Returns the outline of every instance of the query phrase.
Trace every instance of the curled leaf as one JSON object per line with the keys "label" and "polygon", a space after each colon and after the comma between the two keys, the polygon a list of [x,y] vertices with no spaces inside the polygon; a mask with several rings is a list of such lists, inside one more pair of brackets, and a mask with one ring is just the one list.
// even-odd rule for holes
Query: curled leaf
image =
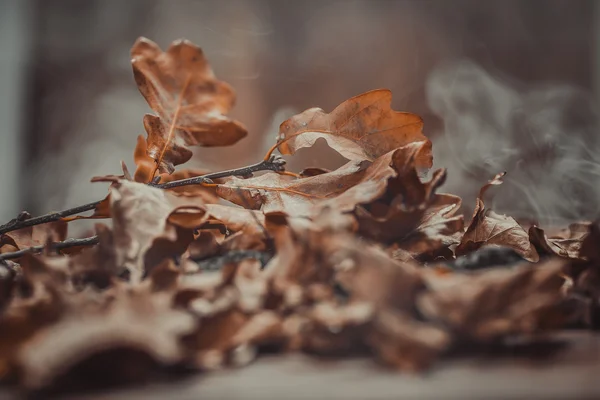
{"label": "curled leaf", "polygon": [[535,262],[539,260],[539,256],[535,248],[530,241],[528,233],[511,217],[503,215],[497,214],[491,210],[485,208],[483,197],[486,191],[492,186],[501,184],[505,172],[497,175],[487,184],[481,188],[475,206],[473,217],[460,243],[456,249],[456,255],[462,255],[475,250],[485,245],[497,245],[511,248],[528,261]]}
{"label": "curled leaf", "polygon": [[430,320],[442,322],[459,335],[478,341],[489,342],[513,334],[528,334],[561,326],[564,320],[560,306],[563,298],[560,290],[565,280],[561,277],[562,263],[553,260],[545,264],[533,266],[529,264],[513,269],[495,269],[472,273],[458,273],[442,275],[431,273],[425,275],[429,290],[422,293],[417,300],[418,309]]}
{"label": "curled leaf", "polygon": [[579,257],[580,250],[583,242],[589,233],[590,227],[590,223],[580,222],[571,224],[564,230],[548,237],[543,229],[536,226],[530,227],[529,232],[530,241],[540,249],[548,254],[553,254],[562,257],[575,259]]}
{"label": "curled leaf", "polygon": [[268,212],[281,211],[293,216],[301,216],[312,217],[319,215],[324,208],[331,208],[341,212],[352,211],[357,205],[370,202],[382,195],[388,185],[388,179],[395,177],[399,174],[399,164],[403,163],[402,158],[407,147],[417,152],[427,146],[424,142],[410,144],[404,148],[394,150],[384,154],[371,163],[367,161],[351,161],[336,170],[304,178],[294,179],[274,173],[268,173],[261,176],[248,179],[229,178],[217,186],[217,194],[221,197],[239,205]]}
{"label": "curled leaf", "polygon": [[132,65],[135,79],[140,91],[150,106],[159,116],[145,115],[144,125],[148,134],[148,155],[156,161],[160,172],[172,173],[175,165],[183,163],[190,159],[191,153],[187,146],[224,146],[233,144],[248,134],[241,124],[225,117],[235,102],[235,95],[233,90],[227,83],[217,80],[201,49],[187,40],[174,41],[164,53],[157,44],[145,38],[139,38],[131,49]]}
{"label": "curled leaf", "polygon": [[392,94],[389,90],[381,89],[367,92],[349,99],[342,103],[329,114],[318,108],[312,108],[283,122],[280,127],[278,148],[282,154],[294,154],[298,149],[311,146],[320,138],[326,140],[329,146],[350,160],[373,160],[397,148],[416,142],[425,142],[416,158],[416,166],[427,168],[432,166],[431,143],[422,133],[423,121],[419,116],[410,113],[393,111],[391,107]]}

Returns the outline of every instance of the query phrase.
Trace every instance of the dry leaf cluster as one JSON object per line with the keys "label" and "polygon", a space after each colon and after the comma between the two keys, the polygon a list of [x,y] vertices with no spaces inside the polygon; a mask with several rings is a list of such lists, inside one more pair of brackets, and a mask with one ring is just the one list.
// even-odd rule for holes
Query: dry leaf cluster
{"label": "dry leaf cluster", "polygon": [[[422,134],[423,122],[417,115],[392,110],[389,90],[373,90],[345,101],[329,114],[315,107],[282,122],[277,141],[263,162],[269,171],[255,176],[247,172],[215,174],[213,179],[166,188],[163,184],[206,175],[207,171],[174,168],[191,158],[190,146],[228,146],[247,135],[243,125],[225,116],[236,100],[232,87],[217,79],[200,49],[188,41],[176,41],[164,52],[150,40],[140,38],[132,48],[134,79],[154,113],[143,118],[147,138],[139,137],[134,152],[136,172],[94,179],[110,182],[110,194],[95,207],[94,217],[112,217],[112,228],[96,224],[96,246],[54,246],[67,238],[67,218],[7,232],[0,237],[0,257],[5,256],[0,267],[0,377],[30,391],[60,390],[150,379],[161,371],[206,370],[249,364],[261,352],[299,351],[321,355],[369,354],[379,361],[399,370],[418,371],[461,345],[497,344],[519,335],[533,340],[552,330],[574,324],[598,325],[600,294],[600,229],[596,223],[578,223],[551,235],[537,226],[523,227],[515,220],[485,207],[485,192],[502,182],[502,173],[482,186],[469,224],[457,213],[462,199],[438,191],[446,176],[445,169],[430,171],[428,180],[422,178],[432,165],[431,142]],[[349,161],[333,172],[316,167],[298,174],[283,172],[281,159],[271,156],[275,149],[286,156],[313,145],[320,138]],[[515,265],[478,269],[477,257],[488,249],[511,255]],[[26,249],[44,247],[43,255],[35,255]]]}

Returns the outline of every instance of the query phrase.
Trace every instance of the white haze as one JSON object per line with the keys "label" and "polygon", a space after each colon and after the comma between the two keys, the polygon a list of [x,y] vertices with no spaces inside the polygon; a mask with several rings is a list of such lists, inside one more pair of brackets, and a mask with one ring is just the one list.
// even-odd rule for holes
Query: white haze
{"label": "white haze", "polygon": [[470,206],[479,187],[498,172],[508,171],[504,185],[489,191],[496,209],[516,217],[536,220],[545,225],[559,225],[579,219],[590,219],[598,216],[600,195],[600,158],[598,144],[598,117],[596,108],[590,96],[584,91],[568,85],[550,84],[528,87],[491,73],[469,60],[460,60],[439,66],[428,78],[426,85],[429,107],[443,119],[444,130],[434,141],[434,154],[436,167],[448,167],[449,177],[444,191],[462,195]]}

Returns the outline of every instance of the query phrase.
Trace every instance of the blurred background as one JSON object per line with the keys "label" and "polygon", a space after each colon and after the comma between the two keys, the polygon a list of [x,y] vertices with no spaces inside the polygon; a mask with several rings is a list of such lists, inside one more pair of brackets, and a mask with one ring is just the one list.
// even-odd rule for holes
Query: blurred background
{"label": "blurred background", "polygon": [[[23,208],[35,214],[72,207],[104,197],[107,185],[89,183],[90,177],[120,172],[119,160],[124,159],[133,171],[132,154],[137,135],[144,133],[141,119],[149,109],[133,83],[128,50],[138,36],[146,36],[166,48],[171,41],[184,36],[202,47],[218,77],[236,88],[238,100],[232,116],[247,125],[250,136],[231,148],[198,149],[192,164],[218,169],[244,165],[259,159],[273,142],[280,122],[294,114],[315,105],[329,111],[351,96],[376,88],[392,89],[394,109],[419,113],[425,120],[425,132],[434,142],[435,167],[447,167],[450,175],[443,191],[462,195],[469,216],[479,187],[499,171],[508,170],[505,186],[494,190],[493,205],[498,211],[552,225],[598,216],[600,201],[600,165],[597,102],[600,97],[600,3],[589,0],[416,0],[412,1],[374,0],[221,0],[203,1],[181,0],[0,0],[0,221],[11,219]],[[315,164],[332,167],[344,162],[323,144],[315,151],[301,153],[289,164],[292,170]]]}

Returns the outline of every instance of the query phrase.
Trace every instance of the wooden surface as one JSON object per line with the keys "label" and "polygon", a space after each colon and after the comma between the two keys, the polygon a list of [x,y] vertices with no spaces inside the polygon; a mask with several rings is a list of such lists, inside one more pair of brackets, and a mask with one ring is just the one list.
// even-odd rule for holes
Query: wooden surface
{"label": "wooden surface", "polygon": [[568,332],[555,337],[566,345],[556,350],[538,348],[533,358],[523,350],[516,350],[508,354],[453,358],[439,362],[426,375],[416,376],[396,373],[383,368],[368,359],[357,359],[338,361],[319,361],[304,355],[271,356],[262,358],[245,368],[192,376],[188,379],[169,384],[157,384],[114,392],[76,397],[90,399],[168,399],[349,399],[466,399],[511,398],[536,399],[540,398],[561,399],[600,398],[600,335],[587,332]]}

